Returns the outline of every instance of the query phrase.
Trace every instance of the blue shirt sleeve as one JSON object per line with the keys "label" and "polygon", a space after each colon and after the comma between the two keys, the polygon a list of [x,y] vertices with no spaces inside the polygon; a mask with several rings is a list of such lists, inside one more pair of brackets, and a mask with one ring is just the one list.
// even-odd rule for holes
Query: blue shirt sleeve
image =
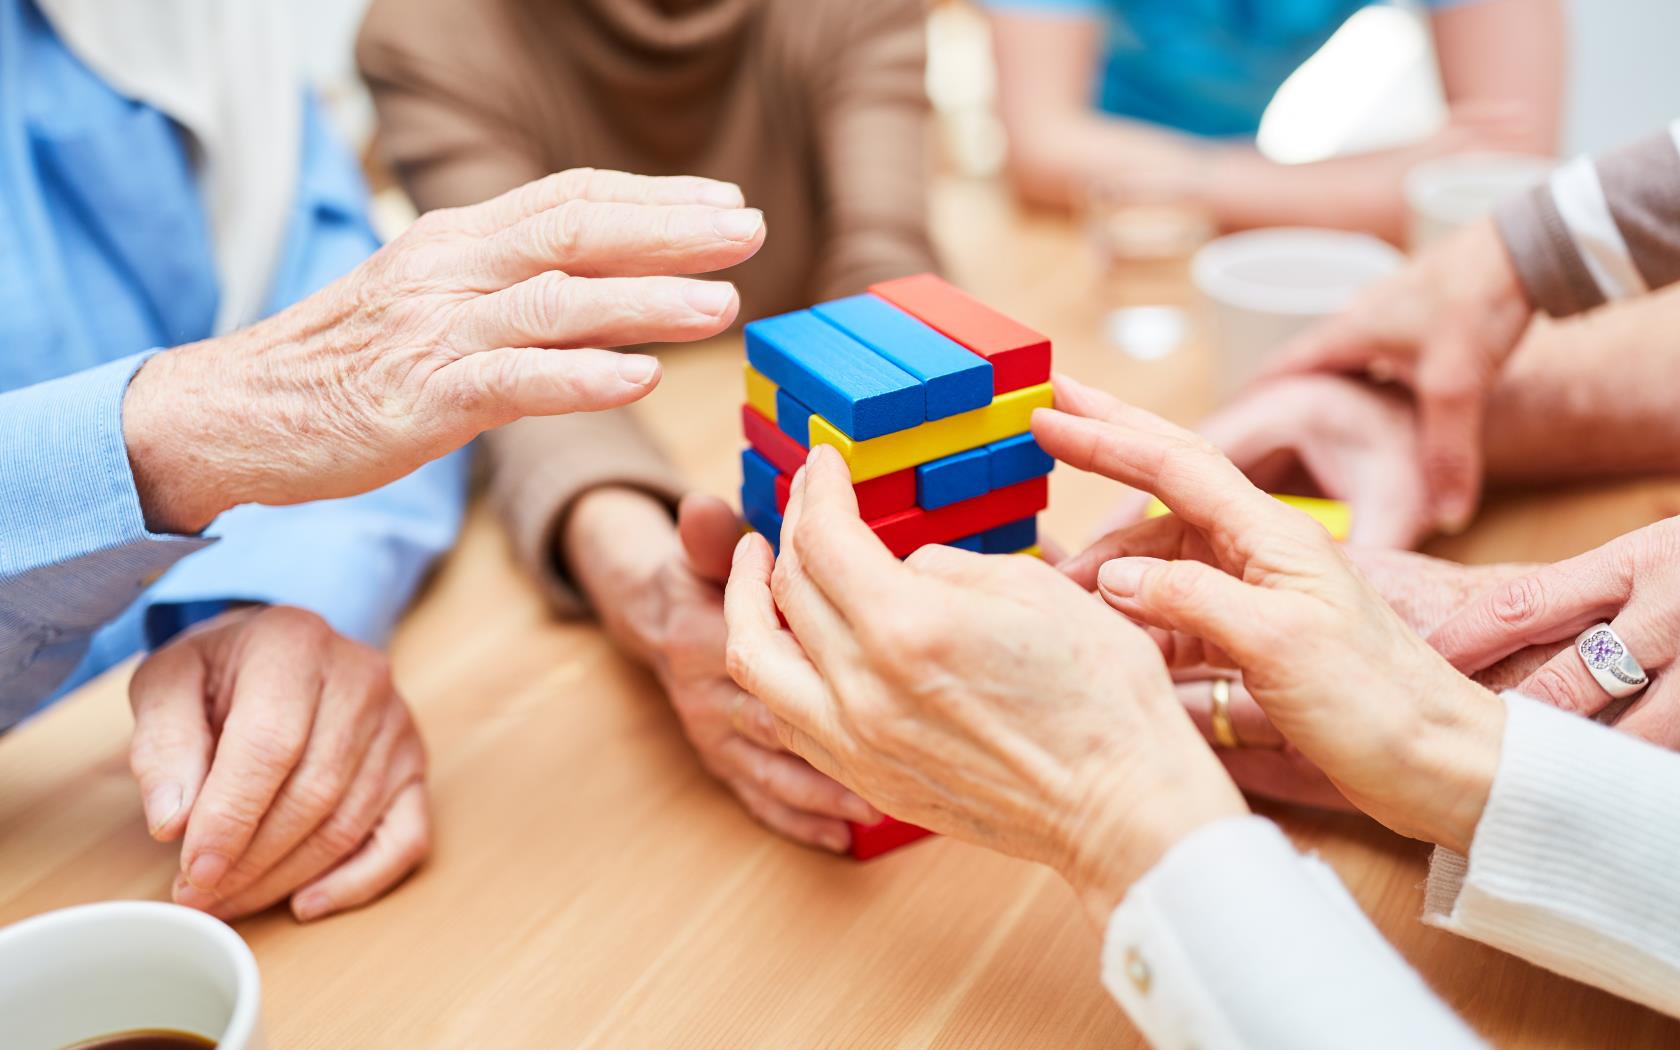
{"label": "blue shirt sleeve", "polygon": [[[452,545],[463,517],[470,454],[464,449],[379,490],[355,497],[288,507],[243,506],[221,516],[210,531],[221,541],[213,548],[174,568],[144,597],[144,642],[154,648],[182,629],[236,602],[291,605],[317,612],[342,634],[373,645],[383,645],[433,562]],[[269,304],[276,311],[300,300],[357,266],[380,246],[367,217],[367,194],[356,158],[331,135],[317,104],[306,105],[299,186],[292,224]]]}
{"label": "blue shirt sleeve", "polygon": [[151,354],[140,354],[52,381],[0,393],[0,730],[16,722],[78,665],[93,633],[129,605],[162,572],[187,555],[211,545],[209,538],[153,534],[146,528],[123,437],[121,406],[130,379]]}

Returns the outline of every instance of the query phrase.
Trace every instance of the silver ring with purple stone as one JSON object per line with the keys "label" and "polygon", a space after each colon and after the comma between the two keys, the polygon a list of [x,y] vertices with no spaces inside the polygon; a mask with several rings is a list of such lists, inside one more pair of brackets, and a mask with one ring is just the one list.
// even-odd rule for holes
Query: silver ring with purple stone
{"label": "silver ring with purple stone", "polygon": [[1583,632],[1576,640],[1576,649],[1588,670],[1608,695],[1615,699],[1631,697],[1645,688],[1649,682],[1648,676],[1620,637],[1609,624],[1601,623]]}

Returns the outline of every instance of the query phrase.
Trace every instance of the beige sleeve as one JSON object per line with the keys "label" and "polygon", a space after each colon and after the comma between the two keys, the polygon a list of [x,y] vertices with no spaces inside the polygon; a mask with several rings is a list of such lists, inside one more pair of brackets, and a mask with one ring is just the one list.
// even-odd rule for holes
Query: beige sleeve
{"label": "beige sleeve", "polygon": [[814,94],[829,250],[816,273],[815,290],[820,300],[862,292],[871,282],[938,269],[928,226],[929,147],[928,106],[925,88],[926,34],[923,5],[905,0],[862,0],[847,5],[841,45],[827,39]]}
{"label": "beige sleeve", "polygon": [[[521,104],[516,84],[503,84],[481,58],[492,47],[497,5],[417,4],[377,0],[363,25],[356,53],[377,105],[383,153],[420,210],[477,203],[545,174],[537,147],[503,115]],[[523,420],[486,435],[478,448],[491,502],[506,526],[518,557],[562,615],[585,613],[585,603],[556,557],[555,539],[567,513],[581,495],[598,486],[617,485],[644,490],[674,507],[684,488],[675,470],[628,410]]]}

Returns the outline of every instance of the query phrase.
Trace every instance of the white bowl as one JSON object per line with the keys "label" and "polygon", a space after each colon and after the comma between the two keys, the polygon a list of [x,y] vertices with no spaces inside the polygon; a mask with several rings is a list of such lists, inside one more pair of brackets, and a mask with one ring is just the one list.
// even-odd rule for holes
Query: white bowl
{"label": "white bowl", "polygon": [[1404,255],[1386,242],[1364,234],[1312,228],[1272,228],[1239,233],[1213,240],[1192,257],[1191,279],[1206,304],[1216,355],[1216,385],[1222,395],[1230,395],[1247,382],[1272,350],[1302,329],[1345,308],[1360,290],[1404,266]]}
{"label": "white bowl", "polygon": [[201,912],[161,902],[117,901],[85,905],[42,914],[0,929],[0,1046],[10,1050],[56,1050],[92,1038],[148,1028],[186,1031],[215,1040],[220,1050],[260,1050],[260,981],[255,960],[246,944],[229,926]]}

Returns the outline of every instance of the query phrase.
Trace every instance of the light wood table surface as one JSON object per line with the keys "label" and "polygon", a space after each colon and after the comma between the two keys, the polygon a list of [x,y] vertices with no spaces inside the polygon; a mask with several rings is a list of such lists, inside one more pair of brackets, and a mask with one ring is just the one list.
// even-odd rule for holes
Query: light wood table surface
{"label": "light wood table surface", "polygon": [[[700,770],[651,678],[617,655],[593,626],[555,623],[511,564],[496,525],[480,512],[395,641],[395,668],[431,746],[435,857],[395,895],[359,912],[303,927],[277,912],[238,924],[262,966],[267,1027],[274,1048],[1138,1046],[1139,1037],[1097,983],[1098,939],[1057,877],[1046,870],[951,841],[929,841],[863,866],[785,844],[760,829]],[[126,764],[125,672],[114,672],[0,742],[0,923],[69,904],[108,898],[164,898],[177,861],[175,850],[149,841]],[[1060,220],[1019,216],[992,186],[946,182],[936,196],[937,227],[955,278],[985,299],[1054,337],[1059,367],[1188,423],[1210,408],[1208,358],[1198,345],[1151,364],[1130,361],[1100,338],[1103,311],[1119,303],[1189,303],[1182,265],[1135,273],[1122,289],[1102,280],[1076,231]],[[1680,1046],[1680,1024],[1418,923],[1426,848],[1351,817],[1260,807],[1331,863],[1385,933],[1448,1001],[1499,1046]],[[1556,559],[1680,509],[1680,484],[1662,482],[1501,499],[1445,552],[1465,560]],[[736,485],[740,346],[735,339],[670,352],[664,386],[639,409],[702,486],[726,495]],[[1077,543],[1115,493],[1105,483],[1060,470],[1053,484],[1050,531]]]}

